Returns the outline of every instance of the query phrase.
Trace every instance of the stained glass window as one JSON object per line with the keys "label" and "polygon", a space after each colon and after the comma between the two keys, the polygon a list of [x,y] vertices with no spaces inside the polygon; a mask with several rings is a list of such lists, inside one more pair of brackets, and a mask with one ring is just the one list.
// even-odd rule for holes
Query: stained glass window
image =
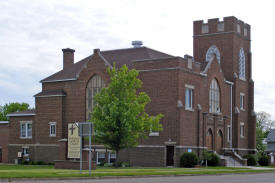
{"label": "stained glass window", "polygon": [[92,111],[95,104],[94,98],[99,91],[103,88],[105,87],[105,83],[103,79],[98,75],[94,75],[89,81],[87,86],[86,93],[86,117],[88,121],[90,118],[90,114]]}

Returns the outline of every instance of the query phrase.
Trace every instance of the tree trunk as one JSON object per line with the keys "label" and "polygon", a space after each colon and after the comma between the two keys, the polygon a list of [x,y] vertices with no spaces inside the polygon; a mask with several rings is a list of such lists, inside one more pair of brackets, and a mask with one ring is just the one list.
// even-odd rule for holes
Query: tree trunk
{"label": "tree trunk", "polygon": [[118,168],[119,168],[119,155],[118,157],[119,153],[119,150],[116,150],[116,156],[115,167]]}

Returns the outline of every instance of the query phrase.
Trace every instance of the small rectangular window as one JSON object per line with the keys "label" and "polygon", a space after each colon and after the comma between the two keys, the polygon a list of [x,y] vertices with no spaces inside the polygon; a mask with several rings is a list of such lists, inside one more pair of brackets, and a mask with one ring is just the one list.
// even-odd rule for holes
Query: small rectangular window
{"label": "small rectangular window", "polygon": [[20,123],[20,137],[23,138],[32,138],[32,122],[30,121],[23,121],[21,122]]}
{"label": "small rectangular window", "polygon": [[244,110],[244,94],[242,92],[240,95],[240,109],[243,110]]}
{"label": "small rectangular window", "polygon": [[49,125],[50,129],[49,127],[50,132],[50,136],[55,137],[56,135],[56,122],[50,122]]}
{"label": "small rectangular window", "polygon": [[244,123],[242,123],[244,122],[240,123],[240,137],[243,138],[244,136]]}
{"label": "small rectangular window", "polygon": [[231,138],[231,127],[229,125],[227,128],[227,142],[230,142]]}
{"label": "small rectangular window", "polygon": [[203,24],[202,27],[202,33],[208,33],[209,31],[208,24]]}
{"label": "small rectangular window", "polygon": [[244,36],[247,36],[248,33],[247,28],[244,28]]}
{"label": "small rectangular window", "polygon": [[240,24],[237,24],[237,32],[240,33],[241,33],[241,29]]}
{"label": "small rectangular window", "polygon": [[217,27],[218,31],[219,32],[224,31],[224,22],[219,22],[221,23],[218,23]]}
{"label": "small rectangular window", "polygon": [[186,88],[185,91],[185,109],[193,109],[192,105],[193,101],[193,89],[191,88]]}

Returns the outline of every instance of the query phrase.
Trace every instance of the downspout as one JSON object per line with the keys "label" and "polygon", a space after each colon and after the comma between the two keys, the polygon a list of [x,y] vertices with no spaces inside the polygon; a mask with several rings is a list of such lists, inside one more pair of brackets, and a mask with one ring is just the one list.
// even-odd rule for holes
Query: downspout
{"label": "downspout", "polygon": [[232,128],[233,130],[232,124],[233,126],[232,122],[233,124],[232,116],[232,112],[233,98],[232,99],[233,91],[233,84],[235,83],[228,81],[225,82],[230,85],[230,149],[232,149],[232,143],[233,135],[232,137],[233,132]]}
{"label": "downspout", "polygon": [[230,85],[230,149],[232,149],[232,128],[233,130],[232,125],[232,89],[233,85],[234,84]]}

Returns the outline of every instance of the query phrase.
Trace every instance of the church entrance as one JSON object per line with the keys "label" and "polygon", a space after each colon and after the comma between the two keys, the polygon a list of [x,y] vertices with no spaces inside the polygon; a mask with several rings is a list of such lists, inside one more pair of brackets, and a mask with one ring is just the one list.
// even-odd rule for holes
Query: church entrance
{"label": "church entrance", "polygon": [[166,166],[174,166],[174,146],[167,146],[166,149]]}
{"label": "church entrance", "polygon": [[217,152],[221,154],[223,149],[223,134],[221,130],[218,131],[217,144]]}
{"label": "church entrance", "polygon": [[207,130],[206,139],[206,147],[207,147],[209,151],[213,151],[213,133],[211,129],[209,128],[208,132]]}

